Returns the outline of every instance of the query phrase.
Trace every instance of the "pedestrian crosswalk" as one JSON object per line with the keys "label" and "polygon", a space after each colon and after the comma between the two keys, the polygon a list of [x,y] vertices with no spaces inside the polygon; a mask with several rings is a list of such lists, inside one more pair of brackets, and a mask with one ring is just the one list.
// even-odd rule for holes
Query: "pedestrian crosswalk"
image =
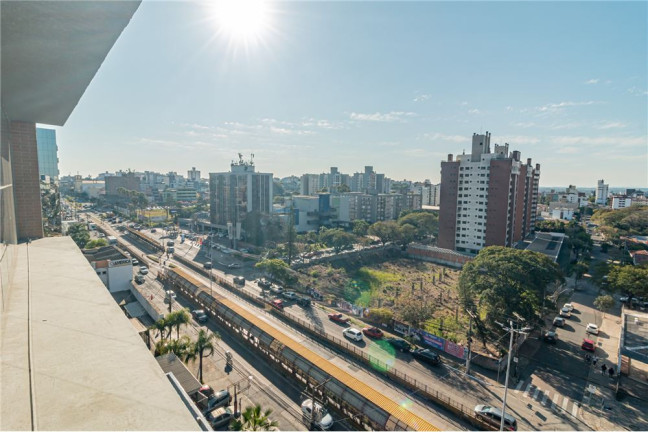
{"label": "pedestrian crosswalk", "polygon": [[546,390],[539,387],[531,382],[519,381],[513,391],[514,395],[523,399],[529,399],[539,402],[542,406],[555,411],[562,411],[574,417],[578,417],[578,415],[580,404],[577,402],[567,397],[560,394],[554,390]]}

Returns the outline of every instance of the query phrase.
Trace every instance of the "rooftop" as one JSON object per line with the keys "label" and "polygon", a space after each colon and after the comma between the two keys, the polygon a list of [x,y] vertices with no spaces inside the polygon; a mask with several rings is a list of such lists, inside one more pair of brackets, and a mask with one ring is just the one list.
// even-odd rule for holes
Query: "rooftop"
{"label": "rooftop", "polygon": [[541,232],[537,232],[533,238],[534,239],[526,239],[517,243],[515,247],[517,249],[528,250],[544,254],[551,258],[556,263],[565,237],[564,233]]}
{"label": "rooftop", "polygon": [[648,313],[644,313],[634,310],[630,311],[626,309],[624,312],[624,320],[621,353],[626,356],[644,363],[648,363]]}
{"label": "rooftop", "polygon": [[0,407],[0,430],[199,430],[199,426],[138,334],[70,237],[51,237],[15,246],[15,277],[11,282],[0,322],[0,340],[2,348],[2,361],[0,365],[0,392],[5,396]]}

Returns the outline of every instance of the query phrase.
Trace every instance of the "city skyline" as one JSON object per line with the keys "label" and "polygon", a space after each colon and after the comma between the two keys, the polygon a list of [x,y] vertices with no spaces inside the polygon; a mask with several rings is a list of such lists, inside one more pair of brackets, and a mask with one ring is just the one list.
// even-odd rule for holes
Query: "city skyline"
{"label": "city skyline", "polygon": [[[144,2],[111,51],[65,126],[57,129],[61,174],[113,172],[120,169],[183,172],[195,165],[204,173],[226,171],[237,153],[254,154],[257,167],[278,177],[325,172],[331,165],[351,174],[370,164],[394,180],[440,181],[440,163],[450,154],[468,153],[472,134],[490,131],[494,143],[508,144],[542,165],[540,187],[575,185],[594,188],[597,180],[604,177],[611,187],[648,187],[646,80],[646,5],[642,3],[385,3],[317,3],[289,2],[269,3],[270,30],[245,44],[225,35],[205,4],[185,2]],[[92,157],[83,151],[87,142],[94,142]],[[155,33],[158,22],[165,22],[165,34]]]}

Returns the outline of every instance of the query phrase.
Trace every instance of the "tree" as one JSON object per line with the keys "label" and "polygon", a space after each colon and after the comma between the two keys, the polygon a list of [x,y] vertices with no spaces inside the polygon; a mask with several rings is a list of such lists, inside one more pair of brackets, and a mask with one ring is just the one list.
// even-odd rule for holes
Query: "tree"
{"label": "tree", "polygon": [[271,279],[283,281],[287,279],[288,273],[288,266],[283,260],[277,259],[267,259],[259,262],[255,264],[255,268],[269,275]]}
{"label": "tree", "polygon": [[606,311],[607,311],[614,306],[615,302],[614,298],[609,295],[605,295],[601,296],[598,296],[594,301],[594,305],[596,308],[604,313],[604,318],[605,316]]}
{"label": "tree", "polygon": [[333,248],[335,253],[337,254],[343,250],[348,248],[353,245],[356,239],[355,235],[344,231],[344,230],[337,228],[335,229],[322,229],[320,232],[320,240],[328,246]]}
{"label": "tree", "polygon": [[159,332],[161,340],[164,341],[164,340],[166,336],[166,332],[169,331],[168,328],[167,320],[163,317],[159,319],[149,328],[152,330],[156,330]]}
{"label": "tree", "polygon": [[89,241],[85,244],[84,249],[92,249],[94,248],[107,246],[108,244],[107,240],[103,238],[99,238],[101,239],[94,239]]}
{"label": "tree", "polygon": [[239,419],[234,419],[230,424],[230,430],[239,431],[265,431],[276,430],[279,426],[279,422],[270,420],[269,417],[272,413],[272,409],[268,409],[262,412],[261,404],[257,404],[254,406],[247,406]]}
{"label": "tree", "polygon": [[369,227],[368,233],[375,236],[379,238],[383,246],[388,242],[396,240],[398,237],[399,232],[399,228],[398,224],[394,221],[381,221],[373,224]]}
{"label": "tree", "polygon": [[171,328],[175,327],[176,329],[177,338],[179,338],[179,329],[181,325],[185,325],[191,322],[191,315],[187,309],[182,309],[168,314],[166,318],[167,326]]}
{"label": "tree", "polygon": [[415,228],[415,239],[423,239],[431,235],[436,235],[438,232],[438,217],[433,213],[426,211],[414,211],[401,216],[397,221],[400,226],[409,225]]}
{"label": "tree", "polygon": [[400,226],[399,233],[399,241],[404,248],[415,239],[417,231],[415,227],[409,224],[405,224]]}
{"label": "tree", "polygon": [[611,288],[619,292],[630,294],[637,297],[644,297],[648,296],[648,267],[644,266],[636,266],[626,265],[624,266],[615,266],[608,272],[608,283]]}
{"label": "tree", "polygon": [[581,261],[578,262],[572,266],[572,273],[574,276],[574,288],[576,288],[578,280],[582,278],[584,274],[586,274],[589,268],[589,266],[585,263]]}
{"label": "tree", "polygon": [[154,356],[163,355],[169,353],[173,353],[184,362],[193,351],[193,344],[189,336],[183,335],[181,338],[169,340],[161,340],[156,343],[155,348]]}
{"label": "tree", "polygon": [[191,349],[187,356],[187,360],[198,358],[199,360],[199,381],[203,384],[203,358],[209,356],[213,355],[215,348],[214,342],[218,339],[220,339],[220,335],[215,332],[209,333],[205,330],[201,329],[198,334],[198,338],[193,344],[192,351]]}
{"label": "tree", "polygon": [[68,234],[78,246],[79,248],[83,248],[90,240],[90,236],[88,231],[85,225],[81,224],[73,224],[68,229]]}
{"label": "tree", "polygon": [[360,219],[353,221],[353,226],[352,231],[354,235],[359,236],[366,236],[370,225],[367,221]]}
{"label": "tree", "polygon": [[404,321],[409,323],[416,328],[420,328],[424,322],[433,317],[435,309],[432,305],[427,303],[417,296],[413,295],[410,295],[400,300],[400,308],[399,315]]}
{"label": "tree", "polygon": [[482,249],[474,260],[465,265],[460,275],[458,289],[460,300],[464,308],[478,311],[477,320],[483,321],[484,325],[496,331],[502,332],[496,322],[505,322],[508,317],[519,315],[530,324],[539,323],[542,298],[548,285],[555,282],[564,282],[564,278],[557,264],[545,255],[530,251],[494,246]]}

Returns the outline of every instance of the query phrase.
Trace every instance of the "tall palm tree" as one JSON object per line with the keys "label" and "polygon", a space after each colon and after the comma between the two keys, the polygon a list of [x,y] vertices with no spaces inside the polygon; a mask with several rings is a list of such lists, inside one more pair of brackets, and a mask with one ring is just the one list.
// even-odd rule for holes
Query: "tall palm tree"
{"label": "tall palm tree", "polygon": [[203,357],[211,356],[214,352],[215,346],[214,342],[218,339],[220,339],[220,335],[216,332],[209,333],[203,329],[201,329],[198,334],[198,338],[193,344],[193,348],[187,356],[187,360],[198,358],[199,360],[199,381],[204,384],[202,371],[203,369]]}
{"label": "tall palm tree", "polygon": [[167,318],[163,317],[159,319],[149,328],[152,330],[157,330],[160,334],[161,340],[164,341],[165,337],[165,332],[167,331],[168,325]]}
{"label": "tall palm tree", "polygon": [[176,328],[176,332],[178,340],[180,338],[179,333],[179,329],[181,325],[185,325],[191,323],[191,315],[188,310],[185,308],[178,311],[172,313],[173,317],[173,324]]}
{"label": "tall palm tree", "polygon": [[174,353],[177,357],[183,361],[185,361],[189,355],[193,350],[193,344],[189,337],[185,335],[178,339],[169,340],[165,341],[158,341],[155,346],[155,356],[163,355],[169,353]]}
{"label": "tall palm tree", "polygon": [[267,431],[276,430],[279,425],[278,421],[273,421],[268,418],[273,413],[272,409],[268,409],[263,412],[260,404],[256,404],[255,406],[247,406],[239,419],[236,419],[230,423],[230,430],[241,431]]}

